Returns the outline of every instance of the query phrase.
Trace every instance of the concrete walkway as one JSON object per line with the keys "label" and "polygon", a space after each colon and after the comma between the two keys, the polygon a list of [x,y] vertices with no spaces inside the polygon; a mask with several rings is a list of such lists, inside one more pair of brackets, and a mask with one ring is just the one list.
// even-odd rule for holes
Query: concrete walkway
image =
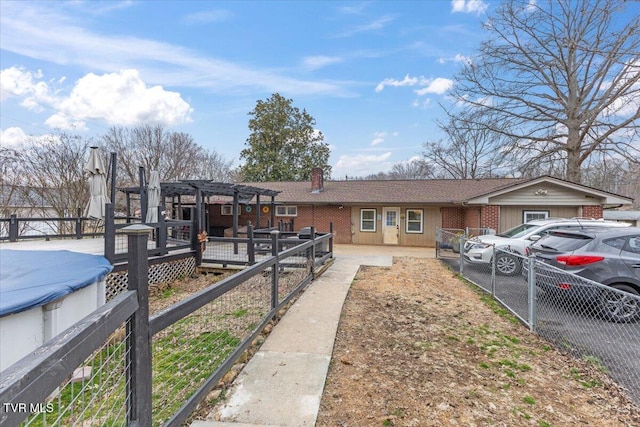
{"label": "concrete walkway", "polygon": [[361,265],[378,266],[391,266],[393,256],[434,257],[434,250],[426,248],[406,248],[375,246],[336,245],[334,249],[335,262],[324,274],[312,283],[275,327],[262,346],[237,377],[222,408],[208,416],[206,421],[194,421],[192,427],[290,427],[315,426],[342,308],[351,283]]}

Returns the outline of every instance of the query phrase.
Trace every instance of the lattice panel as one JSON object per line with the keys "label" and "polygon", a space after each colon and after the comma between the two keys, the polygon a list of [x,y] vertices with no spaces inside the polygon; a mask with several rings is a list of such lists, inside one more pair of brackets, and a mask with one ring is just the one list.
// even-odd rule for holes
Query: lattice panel
{"label": "lattice panel", "polygon": [[[151,265],[149,268],[149,285],[164,283],[188,276],[194,273],[195,269],[195,257],[189,257],[177,260]],[[118,272],[110,274],[107,278],[106,300],[109,301],[128,287],[128,275],[127,271]]]}

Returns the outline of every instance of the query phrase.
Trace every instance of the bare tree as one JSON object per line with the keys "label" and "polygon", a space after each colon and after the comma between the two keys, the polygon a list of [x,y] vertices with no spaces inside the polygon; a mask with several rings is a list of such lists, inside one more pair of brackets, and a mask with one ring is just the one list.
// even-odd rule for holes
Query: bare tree
{"label": "bare tree", "polygon": [[388,174],[391,179],[403,180],[426,179],[434,177],[434,169],[430,163],[421,159],[411,159],[410,161],[406,162],[395,163]]}
{"label": "bare tree", "polygon": [[[66,133],[60,133],[36,138],[32,137],[20,152],[22,193],[21,198],[30,205],[35,212],[40,211],[42,217],[50,216],[50,209],[59,217],[75,215],[78,208],[84,208],[88,202],[89,190],[86,174],[83,170],[88,155],[91,142],[79,136]],[[71,224],[60,224],[64,227]]]}
{"label": "bare tree", "polygon": [[495,133],[487,123],[495,119],[491,113],[481,113],[476,110],[470,110],[456,115],[448,112],[448,122],[438,122],[438,126],[449,138],[445,141],[428,142],[423,145],[423,155],[427,163],[435,166],[434,175],[445,178],[453,178],[470,179],[500,176],[510,172],[510,169],[505,169],[506,156],[502,147],[507,143],[509,137],[501,133]]}
{"label": "bare tree", "polygon": [[591,159],[588,167],[584,168],[583,175],[583,184],[618,194],[634,198],[634,208],[640,207],[640,164],[632,162],[622,158],[601,158],[599,159]]}
{"label": "bare tree", "polygon": [[161,125],[154,126],[144,125],[133,128],[113,127],[102,138],[104,149],[118,154],[118,181],[124,185],[134,185],[138,184],[139,167],[144,166],[146,171],[159,170],[162,181],[173,181],[183,179],[209,179],[225,181],[229,178],[231,171],[231,162],[226,161],[214,151],[208,151],[196,143],[190,134],[179,132],[168,132]]}
{"label": "bare tree", "polygon": [[514,154],[531,163],[560,158],[565,162],[566,179],[581,182],[581,166],[596,152],[637,160],[640,147],[639,123],[640,113],[640,7],[639,3],[610,0],[542,0],[534,3],[511,0],[501,5],[485,26],[490,36],[481,46],[479,54],[465,65],[451,93],[457,101],[473,109],[494,114],[498,119],[484,122],[491,130],[511,137],[510,148]]}

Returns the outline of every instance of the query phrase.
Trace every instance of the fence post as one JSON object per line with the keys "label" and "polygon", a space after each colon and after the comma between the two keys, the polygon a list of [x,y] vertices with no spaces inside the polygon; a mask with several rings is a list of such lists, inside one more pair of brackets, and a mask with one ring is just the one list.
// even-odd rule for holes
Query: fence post
{"label": "fence post", "polygon": [[248,240],[247,247],[247,253],[249,264],[250,265],[256,264],[255,263],[255,251],[253,226],[250,222],[247,226],[247,236]]}
{"label": "fence post", "polygon": [[83,235],[82,224],[82,212],[81,208],[77,207],[77,213],[75,225],[75,236],[77,240],[82,239]]}
{"label": "fence post", "polygon": [[333,244],[334,242],[333,237],[334,229],[333,222],[330,222],[329,225],[329,231],[331,235],[329,239],[329,253],[332,255],[330,255],[333,259]]}
{"label": "fence post", "polygon": [[10,218],[9,229],[9,240],[10,242],[14,242],[18,241],[18,222],[16,214],[11,214]]}
{"label": "fence post", "polygon": [[191,236],[191,244],[192,248],[195,252],[196,258],[196,266],[200,266],[202,263],[203,255],[202,246],[199,241],[198,236],[198,221],[195,215],[195,209],[191,206],[191,217],[192,223],[190,227]]}
{"label": "fence post", "polygon": [[275,263],[272,268],[271,301],[271,308],[274,309],[278,306],[279,300],[278,294],[279,274],[279,236],[280,232],[277,230],[273,230],[275,231],[271,231],[272,247],[272,254],[275,258]]}
{"label": "fence post", "polygon": [[534,254],[529,256],[528,261],[528,316],[530,332],[531,330],[533,333],[536,325],[536,277],[535,268],[536,259]]}
{"label": "fence post", "polygon": [[113,264],[115,256],[115,216],[114,205],[111,203],[107,203],[105,206],[105,219],[104,242],[105,247],[104,250],[104,254],[107,259]]}
{"label": "fence post", "polygon": [[466,241],[466,236],[464,235],[460,236],[460,240],[459,244],[460,250],[459,249],[460,257],[460,266],[459,271],[460,275],[464,275],[464,248]]}
{"label": "fence post", "polygon": [[439,257],[439,251],[440,243],[442,239],[442,235],[441,230],[439,227],[436,227],[435,255],[436,259],[440,258]]}
{"label": "fence post", "polygon": [[152,364],[151,339],[149,331],[148,269],[147,241],[153,228],[142,224],[135,224],[125,228],[128,240],[128,289],[136,291],[139,307],[127,323],[128,366],[127,379],[129,398],[127,408],[128,419],[129,425],[136,425],[142,427],[149,427],[152,423]]}
{"label": "fence post", "polygon": [[[164,210],[162,206],[157,206],[158,214],[158,235],[156,245],[157,248],[166,249],[167,245],[167,226],[166,221],[164,213],[163,215]],[[166,252],[163,253],[166,254]]]}
{"label": "fence post", "polygon": [[492,247],[491,269],[491,294],[494,298],[495,297],[496,275],[496,248],[494,243]]}
{"label": "fence post", "polygon": [[311,274],[314,275],[315,273],[315,260],[316,254],[315,231],[315,227],[311,226],[310,230],[311,234],[311,237],[312,245],[310,253],[311,259]]}

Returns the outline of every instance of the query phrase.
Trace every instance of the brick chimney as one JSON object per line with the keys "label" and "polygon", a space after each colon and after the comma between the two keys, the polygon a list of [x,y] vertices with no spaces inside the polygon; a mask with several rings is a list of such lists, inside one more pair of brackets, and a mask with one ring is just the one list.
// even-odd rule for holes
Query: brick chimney
{"label": "brick chimney", "polygon": [[311,187],[312,193],[318,193],[323,191],[323,169],[321,168],[313,168],[311,172]]}

